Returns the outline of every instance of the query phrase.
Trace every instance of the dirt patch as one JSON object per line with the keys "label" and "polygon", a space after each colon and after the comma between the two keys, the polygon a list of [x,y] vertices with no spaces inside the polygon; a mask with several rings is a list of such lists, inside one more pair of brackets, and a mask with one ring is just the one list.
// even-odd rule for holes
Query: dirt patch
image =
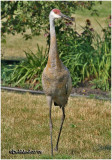
{"label": "dirt patch", "polygon": [[100,89],[95,89],[91,88],[94,86],[88,82],[83,83],[79,84],[79,86],[78,87],[74,87],[72,88],[72,92],[70,93],[74,94],[83,95],[90,96],[94,96],[107,98],[111,98],[111,92],[109,91],[104,91]]}

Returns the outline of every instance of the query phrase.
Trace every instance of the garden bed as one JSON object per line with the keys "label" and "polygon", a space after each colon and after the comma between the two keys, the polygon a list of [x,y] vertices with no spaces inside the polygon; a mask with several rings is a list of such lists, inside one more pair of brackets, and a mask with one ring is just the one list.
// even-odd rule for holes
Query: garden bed
{"label": "garden bed", "polygon": [[[34,89],[32,86],[32,84],[28,84],[27,82],[21,85],[14,86],[16,85],[8,83],[7,84],[7,80],[4,84],[4,80],[8,79],[11,72],[7,73],[9,68],[10,69],[13,68],[15,65],[19,63],[19,61],[10,61],[4,60],[6,61],[2,61],[2,64],[4,64],[4,68],[3,69],[2,67],[2,78],[1,83],[2,85],[1,89],[7,90],[9,91],[22,92],[20,93],[28,92],[34,94],[44,94],[44,92],[42,90],[38,89]],[[90,83],[90,81],[87,81],[83,83],[79,83],[78,87],[73,87],[71,92],[71,96],[83,96],[92,98],[96,98],[100,99],[109,100],[111,99],[111,95],[110,91],[104,91],[100,89],[95,89],[93,84]],[[3,70],[4,69],[4,71]]]}
{"label": "garden bed", "polygon": [[80,83],[78,87],[74,87],[72,88],[72,92],[70,93],[75,94],[76,93],[78,95],[84,96],[92,98],[102,99],[107,100],[111,100],[111,92],[109,91],[102,91],[102,90],[98,88],[99,89],[93,89],[93,85],[88,81],[89,82],[81,83]]}

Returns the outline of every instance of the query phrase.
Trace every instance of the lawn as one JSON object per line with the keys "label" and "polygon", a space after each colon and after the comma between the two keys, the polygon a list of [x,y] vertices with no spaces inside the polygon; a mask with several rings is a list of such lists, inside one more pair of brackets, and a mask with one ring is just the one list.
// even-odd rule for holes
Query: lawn
{"label": "lawn", "polygon": [[[48,159],[52,158],[50,154],[50,145],[49,122],[49,109],[47,105],[45,96],[40,95],[22,94],[10,92],[2,91],[1,106],[1,151],[1,158],[4,159],[23,159],[21,158],[28,159]],[[61,158],[62,159],[110,159],[111,157],[111,105],[109,101],[98,100],[83,98],[76,98],[70,97],[68,104],[65,109],[66,113],[66,117],[63,128],[60,140],[58,153],[54,152],[54,156],[53,158],[57,159]],[[54,107],[54,105],[52,109],[53,129],[53,143],[55,147],[57,137],[62,113],[59,107]],[[30,150],[38,150],[42,151],[42,155],[36,154],[9,154],[9,151],[13,149],[14,151],[23,150],[27,151]]]}

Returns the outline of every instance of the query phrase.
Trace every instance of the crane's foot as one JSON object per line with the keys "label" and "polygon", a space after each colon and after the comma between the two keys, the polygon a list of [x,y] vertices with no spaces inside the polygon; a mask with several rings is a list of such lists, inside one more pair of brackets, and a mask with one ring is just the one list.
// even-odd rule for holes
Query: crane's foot
{"label": "crane's foot", "polygon": [[55,151],[58,151],[58,146],[56,146],[55,149]]}

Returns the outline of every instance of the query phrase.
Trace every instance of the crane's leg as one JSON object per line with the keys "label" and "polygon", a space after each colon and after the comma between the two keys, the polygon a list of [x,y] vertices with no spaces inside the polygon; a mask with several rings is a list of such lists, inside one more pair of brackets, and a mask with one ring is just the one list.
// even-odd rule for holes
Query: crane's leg
{"label": "crane's leg", "polygon": [[62,111],[63,113],[62,117],[61,124],[59,132],[57,141],[55,150],[58,151],[58,146],[59,140],[61,133],[64,121],[65,117],[65,107],[62,107]]}
{"label": "crane's leg", "polygon": [[47,96],[47,99],[49,107],[49,116],[50,120],[49,118],[50,122],[49,120],[50,124],[50,130],[51,144],[51,154],[53,157],[53,149],[52,136],[52,128],[53,128],[51,116],[52,104],[52,97],[51,96]]}

